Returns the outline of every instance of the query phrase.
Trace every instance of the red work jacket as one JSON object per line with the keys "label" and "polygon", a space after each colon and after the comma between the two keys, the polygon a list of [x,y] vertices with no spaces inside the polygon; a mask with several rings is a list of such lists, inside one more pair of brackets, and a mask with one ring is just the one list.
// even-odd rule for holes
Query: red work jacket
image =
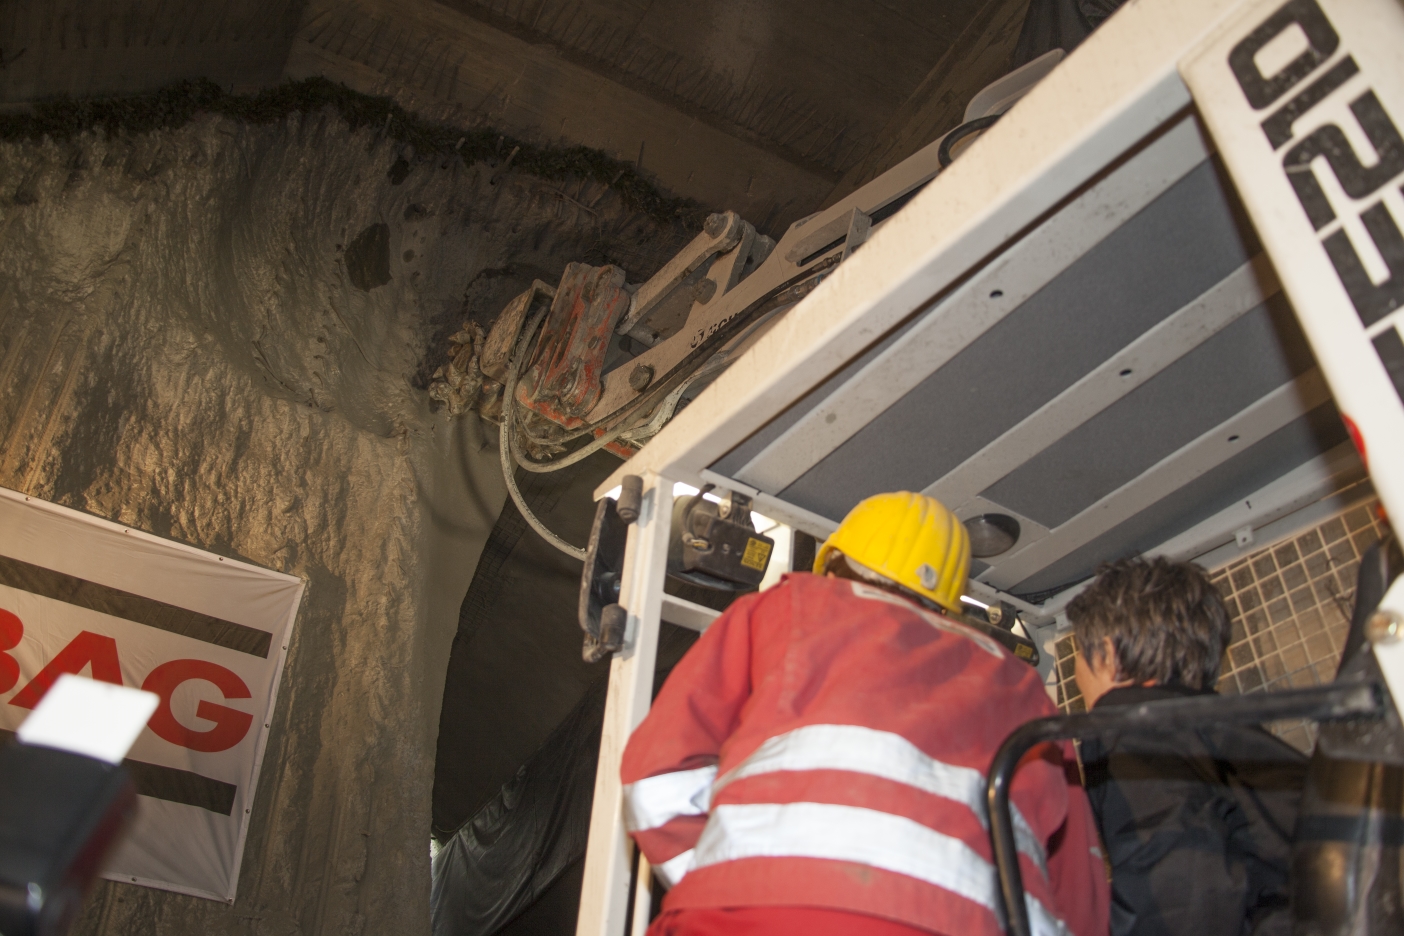
{"label": "red work jacket", "polygon": [[[1004,737],[1031,718],[1057,713],[1035,671],[988,637],[894,595],[853,581],[799,573],[764,593],[743,598],[720,616],[676,667],[624,753],[625,815],[630,832],[665,882],[674,883],[663,909],[763,906],[825,907],[879,916],[948,936],[996,936],[1003,931],[987,829],[984,774]],[[1092,819],[1070,748],[1044,744],[1026,756],[1011,787],[1021,864],[1034,933],[1103,936],[1108,930],[1108,885]]]}

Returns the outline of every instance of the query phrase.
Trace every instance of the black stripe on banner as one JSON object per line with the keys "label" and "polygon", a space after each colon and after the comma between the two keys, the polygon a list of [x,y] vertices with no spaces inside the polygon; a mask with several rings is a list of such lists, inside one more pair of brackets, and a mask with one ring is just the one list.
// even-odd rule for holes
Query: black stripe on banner
{"label": "black stripe on banner", "polygon": [[271,645],[272,633],[231,622],[0,555],[0,584],[38,595],[266,659]]}
{"label": "black stripe on banner", "polygon": [[133,776],[138,793],[154,798],[197,807],[226,816],[232,813],[238,786],[209,778],[193,772],[127,759],[123,764]]}
{"label": "black stripe on banner", "polygon": [[1397,328],[1389,328],[1374,339],[1373,344],[1390,377],[1401,402],[1404,403],[1404,342]]}
{"label": "black stripe on banner", "polygon": [[[227,816],[232,814],[237,786],[192,772],[125,758],[123,765],[131,775],[138,793],[153,798],[196,807]],[[0,743],[8,743],[14,739],[15,732],[0,729]]]}

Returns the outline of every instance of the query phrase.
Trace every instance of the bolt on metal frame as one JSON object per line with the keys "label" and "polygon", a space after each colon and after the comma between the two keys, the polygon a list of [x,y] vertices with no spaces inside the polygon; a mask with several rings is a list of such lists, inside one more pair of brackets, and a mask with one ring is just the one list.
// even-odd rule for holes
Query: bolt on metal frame
{"label": "bolt on metal frame", "polygon": [[[1404,229],[1404,200],[1398,175],[1365,191],[1330,179],[1324,196],[1343,218],[1317,231],[1308,219],[1262,123],[1278,106],[1349,56],[1359,68],[1346,100],[1371,92],[1387,123],[1404,128],[1404,6],[1393,0],[1148,0],[1126,6],[901,211],[887,221],[813,293],[775,324],[706,391],[595,492],[601,498],[627,473],[644,477],[644,511],[629,533],[621,602],[628,612],[626,646],[612,662],[577,936],[620,936],[630,915],[631,846],[624,831],[619,770],[624,744],[648,710],[660,620],[702,629],[715,613],[663,594],[672,485],[716,483],[754,496],[756,510],[817,536],[833,530],[833,521],[712,470],[719,459],[921,309],[1006,253],[1033,227],[1063,210],[1094,178],[1187,121],[1213,141],[1316,356],[1324,382],[1297,390],[1334,398],[1368,456],[1369,477],[1390,515],[1404,518],[1404,367],[1388,358],[1404,329],[1404,309],[1386,304],[1367,314],[1358,306],[1361,290],[1404,290],[1404,258],[1389,244],[1363,248],[1389,221]],[[1242,73],[1245,40],[1288,37],[1247,57],[1270,79],[1307,60],[1311,72],[1273,101],[1248,101],[1234,66]],[[1313,116],[1302,110],[1296,139],[1335,119],[1349,143],[1371,160],[1369,128],[1349,124],[1351,112],[1338,102]],[[1377,653],[1394,698],[1404,697],[1404,641],[1378,644]],[[632,931],[643,933],[649,913],[648,866],[640,859]],[[1351,295],[1339,274],[1341,233],[1362,257]],[[1337,40],[1330,48],[1297,21],[1315,12],[1333,25]],[[1303,480],[1289,475],[1279,485],[1284,502],[1303,503]],[[1404,581],[1387,592],[1382,609],[1404,617]],[[1324,157],[1303,169],[1329,178]],[[1314,465],[1308,474],[1339,478],[1330,466]],[[1032,612],[1059,607],[1057,596]],[[1238,522],[1228,510],[1218,524]]]}

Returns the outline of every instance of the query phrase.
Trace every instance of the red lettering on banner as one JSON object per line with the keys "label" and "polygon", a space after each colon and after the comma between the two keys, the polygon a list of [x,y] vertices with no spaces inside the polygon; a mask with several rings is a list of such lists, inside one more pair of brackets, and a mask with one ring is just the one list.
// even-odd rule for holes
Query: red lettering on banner
{"label": "red lettering on banner", "polygon": [[168,742],[197,751],[210,753],[226,750],[238,744],[246,735],[252,722],[252,715],[202,699],[196,709],[197,717],[214,722],[216,727],[206,731],[197,731],[182,724],[175,718],[171,708],[171,699],[175,689],[188,680],[197,679],[212,683],[229,699],[251,698],[250,692],[241,678],[230,670],[209,661],[185,659],[172,661],[156,667],[145,679],[142,688],[160,696],[160,704],[147,725],[157,735]]}
{"label": "red lettering on banner", "polygon": [[11,705],[31,709],[35,707],[59,676],[65,673],[80,674],[86,666],[91,665],[91,678],[123,686],[115,639],[83,630],[49,662],[30,683],[10,700]]}
{"label": "red lettering on banner", "polygon": [[8,692],[19,681],[20,671],[18,662],[6,652],[18,646],[23,634],[23,624],[19,617],[10,611],[0,609],[0,693]]}

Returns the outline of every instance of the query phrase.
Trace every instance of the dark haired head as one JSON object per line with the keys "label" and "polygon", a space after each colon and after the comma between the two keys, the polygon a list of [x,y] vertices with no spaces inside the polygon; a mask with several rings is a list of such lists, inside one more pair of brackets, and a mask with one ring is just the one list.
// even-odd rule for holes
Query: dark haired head
{"label": "dark haired head", "polygon": [[1083,657],[1100,664],[1105,638],[1109,638],[1115,656],[1116,678],[1201,689],[1213,689],[1219,676],[1221,660],[1230,639],[1230,621],[1221,597],[1200,566],[1158,558],[1122,560],[1101,565],[1096,580],[1066,607]]}

